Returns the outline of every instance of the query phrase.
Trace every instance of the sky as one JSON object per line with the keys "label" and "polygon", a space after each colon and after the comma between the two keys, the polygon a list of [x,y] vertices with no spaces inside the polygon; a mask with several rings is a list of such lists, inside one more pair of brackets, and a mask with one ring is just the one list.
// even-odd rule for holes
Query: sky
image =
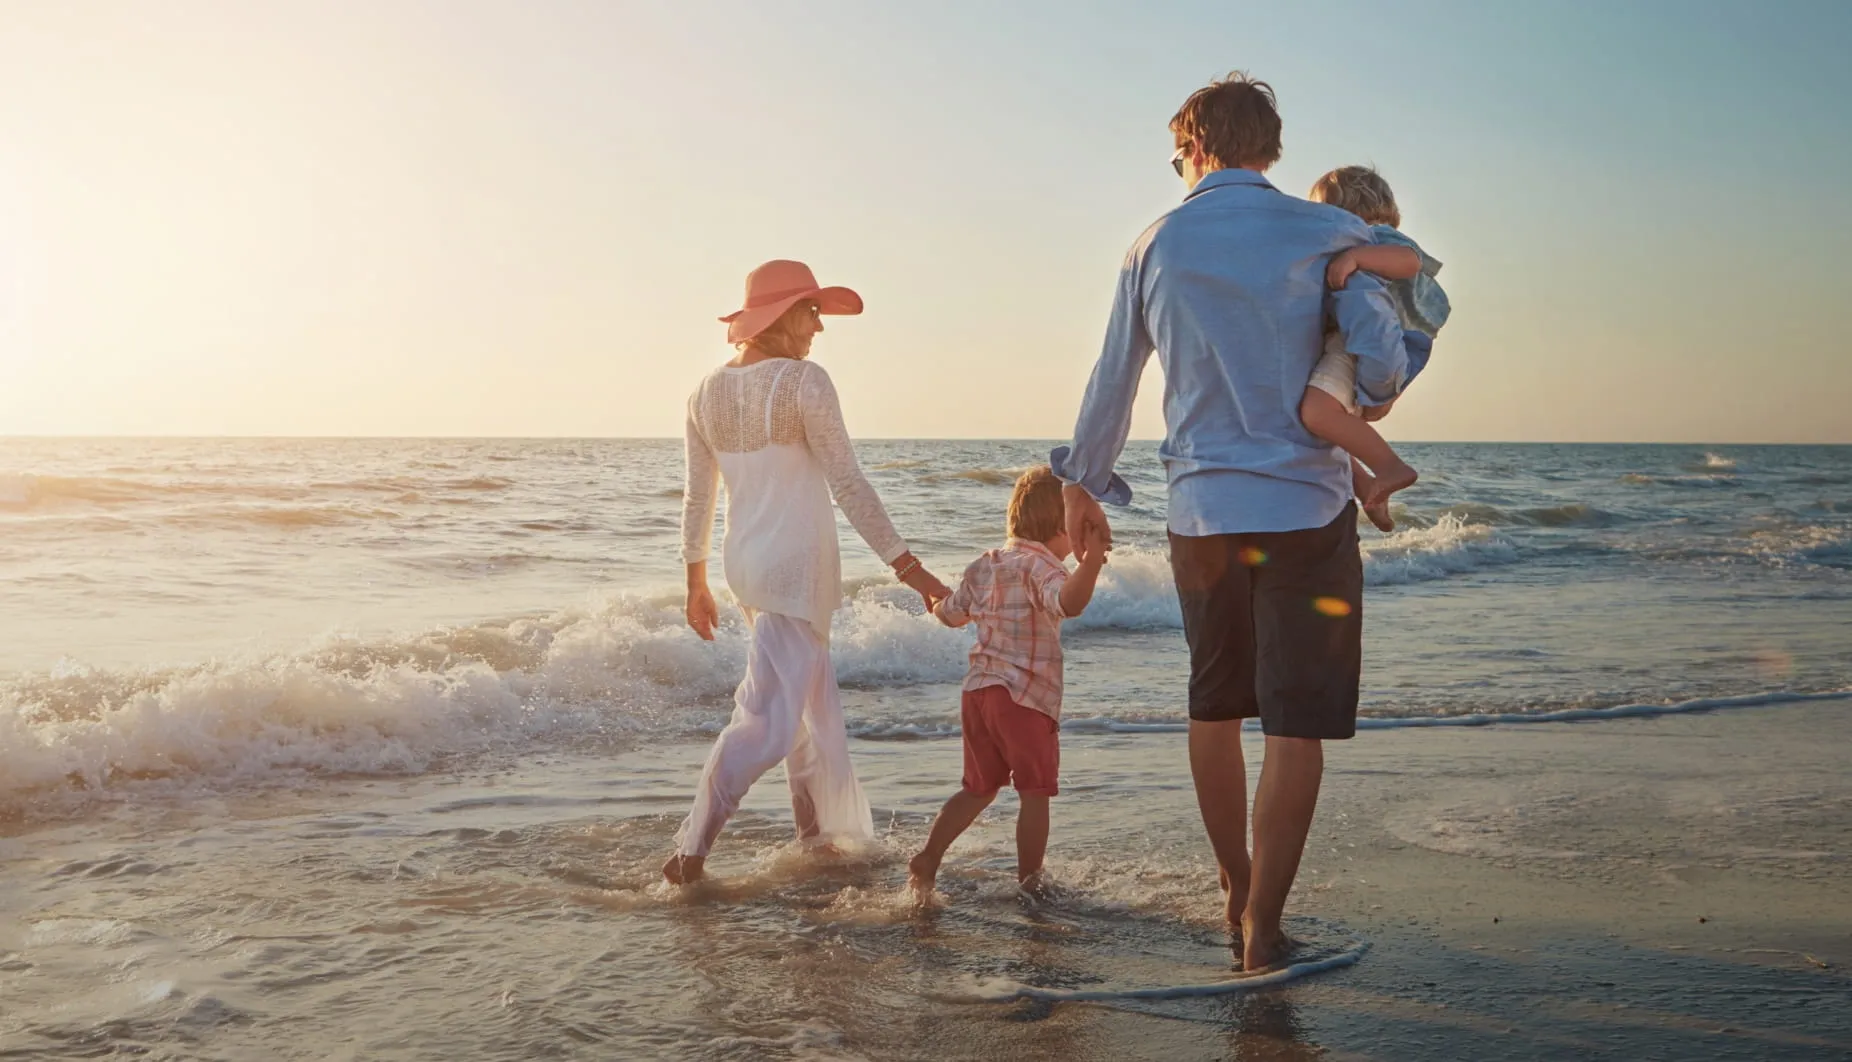
{"label": "sky", "polygon": [[[314,0],[0,0],[0,434],[677,436],[688,391],[731,353],[716,317],[738,306],[744,273],[766,258],[799,258],[865,296],[864,316],[829,320],[814,355],[835,377],[852,433],[864,437],[1064,437],[1070,433],[1126,248],[1186,191],[1170,170],[1167,120],[1190,91],[1237,67],[1272,82],[1281,103],[1286,154],[1269,176],[1294,195],[1335,165],[1373,162],[1397,189],[1407,231],[1439,259],[1455,311],[1428,370],[1381,426],[1390,439],[1852,443],[1852,362],[1845,263],[1852,243],[1852,4],[1250,2],[1231,0],[766,4],[693,0]],[[1134,419],[1138,438],[1163,434],[1155,358]]]}

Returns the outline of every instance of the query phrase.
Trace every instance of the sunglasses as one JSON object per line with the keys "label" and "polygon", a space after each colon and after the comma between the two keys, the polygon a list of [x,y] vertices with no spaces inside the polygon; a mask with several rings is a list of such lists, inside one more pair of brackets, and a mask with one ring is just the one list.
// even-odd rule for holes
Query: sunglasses
{"label": "sunglasses", "polygon": [[1183,166],[1191,147],[1190,143],[1179,147],[1170,159],[1170,164],[1178,177],[1183,177]]}

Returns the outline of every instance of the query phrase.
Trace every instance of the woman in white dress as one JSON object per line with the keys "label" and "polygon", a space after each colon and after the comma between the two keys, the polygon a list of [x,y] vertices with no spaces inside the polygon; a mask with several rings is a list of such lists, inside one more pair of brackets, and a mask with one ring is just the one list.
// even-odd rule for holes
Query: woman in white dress
{"label": "woman in white dress", "polygon": [[747,671],[735,694],[735,710],[705,763],[692,809],[677,835],[677,847],[662,869],[666,880],[681,885],[701,878],[710,847],[753,783],[781,759],[786,764],[799,840],[814,844],[873,838],[872,815],[850,763],[839,692],[828,650],[829,621],[843,599],[833,499],[869,546],[930,604],[949,591],[913,557],[857,463],[832,382],[823,368],[805,360],[824,314],[860,314],[863,301],[849,288],[820,288],[807,265],[773,260],[747,276],[745,308],[724,318],[739,355],[705,377],[690,399],[686,427],[687,476],[683,517],[683,556],[688,578],[687,621],[699,636],[712,641],[719,611],[708,585],[707,565],[719,485],[724,481],[728,502],[723,554],[725,579],[751,626]]}

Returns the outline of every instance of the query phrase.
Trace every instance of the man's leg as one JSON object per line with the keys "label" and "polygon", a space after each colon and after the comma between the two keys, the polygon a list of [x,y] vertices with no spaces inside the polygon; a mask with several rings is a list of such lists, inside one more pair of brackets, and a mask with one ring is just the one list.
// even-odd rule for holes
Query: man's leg
{"label": "man's leg", "polygon": [[1322,778],[1323,758],[1321,740],[1269,736],[1254,802],[1254,841],[1249,893],[1241,920],[1244,948],[1243,969],[1259,970],[1277,961],[1285,953],[1285,939],[1280,925],[1286,901],[1294,882],[1314,815]]}
{"label": "man's leg", "polygon": [[1225,535],[1196,537],[1171,534],[1171,558],[1191,660],[1189,756],[1200,812],[1217,858],[1230,928],[1236,930],[1249,893],[1245,766],[1240,734],[1243,719],[1258,715],[1255,687],[1255,651],[1252,606],[1253,569],[1267,561],[1261,552],[1243,546],[1243,536]]}
{"label": "man's leg", "polygon": [[1256,688],[1267,747],[1254,803],[1254,852],[1247,911],[1243,915],[1244,969],[1257,970],[1279,961],[1287,948],[1280,920],[1298,870],[1322,781],[1323,742],[1354,736],[1360,679],[1363,575],[1356,530],[1356,508],[1351,504],[1325,527],[1252,536],[1270,561],[1256,570],[1254,598],[1257,667]]}
{"label": "man's leg", "polygon": [[1225,915],[1230,928],[1238,927],[1249,900],[1250,860],[1247,845],[1247,799],[1244,756],[1241,744],[1241,719],[1216,722],[1192,720],[1189,725],[1189,757],[1200,812],[1220,869],[1225,896]]}

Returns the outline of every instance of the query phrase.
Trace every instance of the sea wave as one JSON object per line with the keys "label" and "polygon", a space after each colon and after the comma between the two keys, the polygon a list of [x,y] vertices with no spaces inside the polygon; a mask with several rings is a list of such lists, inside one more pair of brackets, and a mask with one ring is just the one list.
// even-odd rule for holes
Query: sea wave
{"label": "sea wave", "polygon": [[1363,543],[1366,586],[1392,586],[1438,579],[1514,562],[1519,556],[1517,548],[1489,525],[1468,521],[1458,514],[1447,513],[1431,527],[1410,529]]}
{"label": "sea wave", "polygon": [[398,476],[338,482],[292,483],[286,482],[137,479],[114,476],[62,476],[27,473],[0,473],[0,512],[78,505],[107,507],[166,502],[180,503],[203,500],[254,502],[296,502],[343,493],[385,492],[402,495],[419,490],[472,494],[504,491],[516,485],[516,481],[505,477],[482,476],[429,480]]}
{"label": "sea wave", "polygon": [[990,486],[1012,486],[1023,474],[1029,470],[1029,466],[1013,468],[1002,468],[984,467],[929,473],[921,478],[927,483],[943,483],[955,481],[968,481]]}

